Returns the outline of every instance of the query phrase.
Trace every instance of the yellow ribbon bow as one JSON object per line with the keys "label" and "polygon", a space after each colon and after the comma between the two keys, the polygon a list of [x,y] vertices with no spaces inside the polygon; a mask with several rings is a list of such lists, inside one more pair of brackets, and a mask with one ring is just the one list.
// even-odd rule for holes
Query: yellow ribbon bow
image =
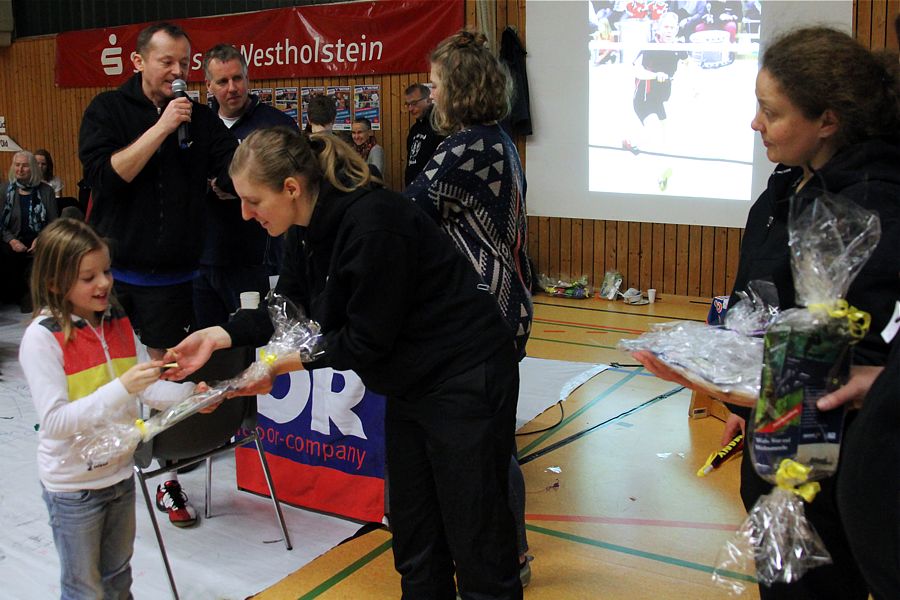
{"label": "yellow ribbon bow", "polygon": [[265,348],[260,348],[260,361],[264,362],[270,366],[272,366],[277,359],[278,358],[277,354],[273,353],[267,352]]}
{"label": "yellow ribbon bow", "polygon": [[827,313],[830,317],[838,319],[847,319],[847,322],[850,335],[855,339],[860,339],[864,337],[868,331],[871,321],[871,316],[868,312],[860,310],[852,306],[844,299],[838,299],[830,304],[821,303],[811,304],[808,308],[811,310],[822,311]]}
{"label": "yellow ribbon bow", "polygon": [[135,425],[141,434],[142,438],[144,438],[145,437],[147,432],[145,423],[143,419],[138,419],[135,421]]}
{"label": "yellow ribbon bow", "polygon": [[798,495],[808,502],[812,502],[821,487],[818,482],[808,482],[807,480],[812,468],[790,459],[783,459],[776,473],[776,483],[777,487]]}

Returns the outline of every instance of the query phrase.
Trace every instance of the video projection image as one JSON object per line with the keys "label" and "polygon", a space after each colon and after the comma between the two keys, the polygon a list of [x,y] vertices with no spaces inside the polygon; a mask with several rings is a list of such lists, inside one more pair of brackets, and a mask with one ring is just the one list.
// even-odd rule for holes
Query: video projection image
{"label": "video projection image", "polygon": [[591,192],[749,201],[752,187],[755,132],[749,127],[756,108],[754,89],[758,66],[763,7],[759,1],[584,0],[590,31],[585,43],[588,50],[588,185]]}

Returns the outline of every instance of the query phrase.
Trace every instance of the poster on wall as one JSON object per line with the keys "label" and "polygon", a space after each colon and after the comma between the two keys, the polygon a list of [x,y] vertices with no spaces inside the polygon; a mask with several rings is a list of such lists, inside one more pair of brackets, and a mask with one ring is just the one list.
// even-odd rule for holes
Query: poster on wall
{"label": "poster on wall", "polygon": [[298,87],[295,86],[291,87],[281,87],[275,88],[275,108],[282,111],[296,121],[298,114]]}
{"label": "poster on wall", "polygon": [[371,122],[373,131],[381,129],[380,122],[380,84],[354,85],[354,118],[366,118]]}
{"label": "poster on wall", "polygon": [[251,90],[251,93],[257,95],[259,99],[260,104],[266,104],[272,106],[274,102],[274,97],[273,88],[256,88]]}
{"label": "poster on wall", "polygon": [[351,128],[352,117],[351,119],[351,86],[331,86],[327,88],[327,95],[334,99],[337,112],[333,129],[349,131]]}
{"label": "poster on wall", "polygon": [[300,123],[301,129],[306,127],[308,121],[307,112],[309,101],[313,96],[321,95],[325,95],[325,88],[322,86],[305,86],[301,88],[301,110],[302,120]]}

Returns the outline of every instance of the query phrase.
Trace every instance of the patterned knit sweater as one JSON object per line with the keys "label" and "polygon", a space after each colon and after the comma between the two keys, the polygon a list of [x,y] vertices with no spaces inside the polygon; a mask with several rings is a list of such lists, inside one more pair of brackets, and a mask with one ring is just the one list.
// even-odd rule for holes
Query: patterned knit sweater
{"label": "patterned knit sweater", "polygon": [[527,258],[527,223],[525,201],[526,184],[516,147],[499,125],[477,125],[451,135],[442,142],[425,168],[407,189],[406,194],[436,220],[453,240],[456,246],[476,269],[497,300],[508,324],[516,333],[516,344],[522,357],[530,331],[533,311],[530,292],[532,276]]}

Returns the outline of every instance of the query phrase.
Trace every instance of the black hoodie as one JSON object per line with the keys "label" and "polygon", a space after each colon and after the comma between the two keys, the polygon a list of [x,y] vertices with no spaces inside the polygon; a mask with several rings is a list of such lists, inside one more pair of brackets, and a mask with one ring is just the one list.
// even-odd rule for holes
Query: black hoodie
{"label": "black hoodie", "polygon": [[[329,367],[355,371],[372,391],[392,395],[417,394],[484,361],[506,345],[513,354],[513,333],[506,325],[494,298],[467,261],[428,215],[405,198],[383,189],[343,193],[323,183],[308,229],[293,226],[286,234],[284,262],[276,290],[304,307],[310,317],[320,323],[325,336],[325,355],[305,368]],[[234,345],[263,345],[273,330],[264,311],[239,311],[235,319],[224,326]]]}
{"label": "black hoodie", "polygon": [[[887,323],[900,296],[900,147],[883,140],[870,140],[844,148],[816,173],[798,193],[798,198],[812,200],[823,191],[840,195],[879,215],[882,233],[880,243],[851,285],[846,300],[852,305],[871,314],[872,320],[868,335],[854,349],[854,364],[884,365],[889,348],[879,334]],[[735,292],[746,288],[751,280],[765,280],[773,282],[778,292],[779,305],[782,310],[795,307],[795,292],[789,257],[787,225],[789,200],[796,184],[802,176],[802,168],[779,165],[769,179],[767,188],[750,210],[742,242],[740,261],[731,300],[736,303]]]}
{"label": "black hoodie", "polygon": [[89,220],[101,235],[111,240],[113,267],[154,274],[181,273],[197,269],[201,249],[204,202],[208,179],[217,178],[219,186],[228,191],[233,191],[227,172],[237,141],[215,114],[206,106],[193,102],[190,131],[193,142],[188,149],[180,149],[174,133],[167,137],[137,176],[130,182],[124,181],[111,166],[111,155],[130,145],[158,121],[161,112],[142,91],[142,73],[137,73],[118,89],[98,94],[86,109],[79,134],[79,156],[84,168],[84,178],[92,189],[92,207]]}

